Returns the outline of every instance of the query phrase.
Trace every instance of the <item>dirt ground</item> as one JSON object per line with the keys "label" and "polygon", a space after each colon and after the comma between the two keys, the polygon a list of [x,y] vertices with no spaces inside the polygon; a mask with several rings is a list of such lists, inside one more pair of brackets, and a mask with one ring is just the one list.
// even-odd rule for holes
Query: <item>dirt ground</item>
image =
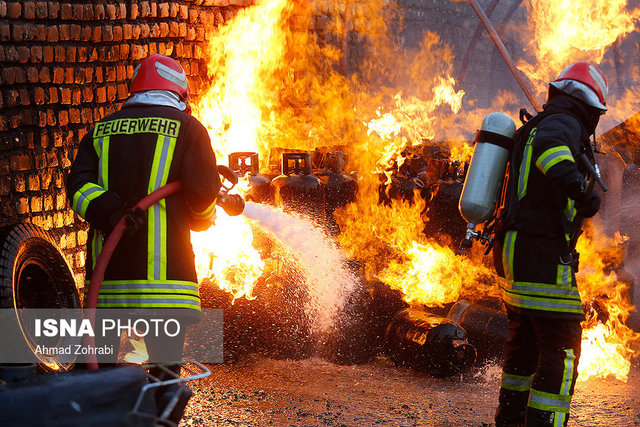
{"label": "dirt ground", "polygon": [[[399,426],[492,426],[500,382],[500,366],[493,364],[475,369],[460,376],[444,379],[434,378],[423,373],[396,366],[388,359],[379,357],[369,364],[346,366],[340,366],[315,358],[300,361],[270,359],[257,356],[248,356],[233,364],[210,365],[212,376],[191,385],[194,395],[180,426],[268,426],[363,426],[376,425]],[[611,379],[593,380],[578,383],[572,405],[569,426],[640,426],[640,367],[634,363],[627,383]]]}

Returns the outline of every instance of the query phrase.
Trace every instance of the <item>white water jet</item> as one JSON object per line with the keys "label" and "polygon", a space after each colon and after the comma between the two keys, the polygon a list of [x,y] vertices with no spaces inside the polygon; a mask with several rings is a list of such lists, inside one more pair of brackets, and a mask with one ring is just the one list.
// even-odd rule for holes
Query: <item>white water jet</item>
{"label": "white water jet", "polygon": [[310,220],[292,213],[285,213],[281,209],[266,205],[247,202],[243,214],[247,218],[256,221],[261,228],[269,232],[285,245],[290,248],[304,271],[306,284],[309,294],[309,299],[305,307],[305,313],[311,321],[313,332],[324,332],[335,326],[335,322],[347,298],[357,287],[359,280],[355,275],[346,268],[346,255],[324,231]]}

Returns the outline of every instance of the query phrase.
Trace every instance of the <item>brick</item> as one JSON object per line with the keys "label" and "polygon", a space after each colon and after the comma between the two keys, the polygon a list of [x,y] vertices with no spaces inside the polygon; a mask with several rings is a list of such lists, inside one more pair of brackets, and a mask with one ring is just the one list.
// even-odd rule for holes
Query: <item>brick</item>
{"label": "brick", "polygon": [[180,5],[179,11],[178,18],[182,20],[186,20],[188,17],[188,6],[186,5]]}
{"label": "brick", "polygon": [[170,36],[173,37],[178,37],[179,35],[179,24],[176,22],[171,22],[170,25]]}
{"label": "brick", "polygon": [[64,62],[66,58],[66,50],[64,46],[62,45],[57,45],[54,50],[55,54],[55,61],[58,62]]}
{"label": "brick", "polygon": [[0,41],[7,41],[11,40],[11,27],[7,24],[0,24]]}
{"label": "brick", "polygon": [[0,1],[0,18],[2,18],[6,17],[7,11],[7,6],[5,1]]}
{"label": "brick", "polygon": [[48,27],[44,25],[37,25],[36,28],[36,39],[39,41],[46,41],[47,39],[47,31]]}
{"label": "brick", "polygon": [[175,2],[171,2],[170,5],[170,9],[169,16],[173,18],[177,17],[179,7],[178,3]]}
{"label": "brick", "polygon": [[125,40],[129,40],[131,39],[133,34],[133,29],[132,31],[133,26],[130,24],[125,24],[122,26],[123,38]]}
{"label": "brick", "polygon": [[31,212],[42,212],[42,197],[40,196],[36,196],[31,198],[30,202]]}
{"label": "brick", "polygon": [[44,196],[43,205],[43,209],[45,212],[54,210],[53,209],[53,196],[51,195],[46,195]]}
{"label": "brick", "polygon": [[43,48],[40,46],[32,46],[30,50],[30,59],[32,63],[42,62],[43,60]]}
{"label": "brick", "polygon": [[53,62],[54,58],[54,47],[52,46],[45,46],[43,49],[43,59],[45,63],[49,63]]}
{"label": "brick", "polygon": [[198,22],[198,11],[194,9],[192,9],[188,11],[188,19],[189,23],[194,24]]}
{"label": "brick", "polygon": [[11,2],[7,4],[7,17],[11,19],[16,19],[20,18],[22,11],[22,5],[18,2]]}
{"label": "brick", "polygon": [[85,73],[85,79],[87,83],[91,83],[93,80],[94,69],[92,68],[86,68],[84,69]]}
{"label": "brick", "polygon": [[94,11],[93,7],[90,3],[84,5],[83,9],[84,20],[93,20],[94,18]]}
{"label": "brick", "polygon": [[8,68],[4,68],[0,71],[0,75],[2,78],[2,80],[5,85],[11,85],[15,84],[16,68],[14,67],[6,67]]}
{"label": "brick", "polygon": [[39,191],[40,189],[40,179],[39,175],[35,174],[30,174],[32,175],[29,175],[27,180],[28,184],[28,189],[31,191]]}
{"label": "brick", "polygon": [[63,25],[59,25],[58,30],[58,34],[59,38],[61,41],[65,41],[70,40],[71,36],[70,35],[70,26],[65,24]]}
{"label": "brick", "polygon": [[140,16],[144,18],[145,17],[147,17],[151,15],[151,9],[148,1],[143,1],[141,2],[140,3]]}
{"label": "brick", "polygon": [[25,1],[23,4],[23,12],[22,14],[24,19],[35,19],[36,16],[35,11],[35,3],[32,1]]}
{"label": "brick", "polygon": [[83,101],[89,103],[93,101],[93,96],[94,96],[92,88],[88,86],[86,86],[82,89],[82,93]]}
{"label": "brick", "polygon": [[128,98],[129,91],[128,90],[128,85],[126,84],[118,84],[117,88],[118,94],[118,98],[121,100]]}
{"label": "brick", "polygon": [[186,35],[186,40],[191,41],[195,40],[196,36],[196,29],[193,27],[189,27],[188,30],[187,37]]}
{"label": "brick", "polygon": [[103,71],[102,67],[96,67],[95,70],[95,81],[98,83],[103,83]]}
{"label": "brick", "polygon": [[[55,206],[56,210],[61,210],[65,208],[66,204],[66,197],[62,194],[57,194],[55,198],[56,200]],[[62,213],[59,214],[62,215]]]}
{"label": "brick", "polygon": [[77,236],[78,244],[80,245],[84,245],[87,243],[88,239],[88,232],[85,230],[80,230],[77,232]]}
{"label": "brick", "polygon": [[140,38],[141,34],[141,26],[137,25],[136,25],[132,27],[132,39],[134,39],[136,40]]}
{"label": "brick", "polygon": [[76,124],[81,122],[81,119],[80,110],[76,108],[71,108],[69,111],[70,121],[71,123],[75,123]]}
{"label": "brick", "polygon": [[80,105],[81,103],[82,92],[79,90],[74,90],[72,93],[72,104],[75,105]]}
{"label": "brick", "polygon": [[80,39],[83,41],[87,41],[91,40],[92,36],[92,28],[88,26],[83,26],[85,27],[82,27]]}
{"label": "brick", "polygon": [[57,118],[54,111],[52,109],[48,109],[47,112],[47,125],[50,126],[55,126],[57,122]]}
{"label": "brick", "polygon": [[121,82],[122,81],[127,80],[126,67],[123,65],[118,65],[116,68],[116,77],[117,81]]}
{"label": "brick", "polygon": [[18,105],[18,102],[19,94],[17,90],[8,90],[4,92],[4,104],[8,107],[13,107]]}
{"label": "brick", "polygon": [[17,174],[13,176],[13,180],[14,190],[17,192],[25,192],[26,190],[26,181],[23,174]]}
{"label": "brick", "polygon": [[160,36],[160,28],[158,24],[154,24],[151,28],[150,31],[150,35],[152,38],[156,38]]}
{"label": "brick", "polygon": [[148,24],[143,24],[140,26],[141,32],[141,38],[145,38],[149,37],[150,33],[150,28]]}
{"label": "brick", "polygon": [[10,188],[11,184],[11,177],[9,176],[1,176],[0,174],[0,196],[8,196],[11,190]]}
{"label": "brick", "polygon": [[69,63],[74,63],[76,62],[76,58],[77,50],[75,46],[70,46],[66,48],[66,62]]}
{"label": "brick", "polygon": [[36,26],[33,24],[28,23],[30,24],[25,24],[21,25],[23,32],[23,38],[25,41],[29,41],[36,40],[37,38],[37,33]]}
{"label": "brick", "polygon": [[47,42],[57,42],[60,40],[58,32],[58,28],[56,26],[52,26],[47,29]]}
{"label": "brick", "polygon": [[49,102],[50,104],[54,104],[59,102],[58,90],[60,90],[56,87],[52,87],[50,88],[49,89]]}
{"label": "brick", "polygon": [[64,69],[60,67],[55,67],[53,71],[53,83],[58,84],[62,84],[64,81]]}
{"label": "brick", "polygon": [[34,101],[36,105],[41,105],[45,103],[45,94],[44,89],[40,87],[36,87],[34,90]]}
{"label": "brick", "polygon": [[161,22],[159,26],[159,33],[160,37],[165,38],[169,33],[169,24],[165,22]]}
{"label": "brick", "polygon": [[169,10],[170,12],[169,4],[167,3],[161,3],[159,7],[158,16],[162,18],[170,17],[169,16]]}
{"label": "brick", "polygon": [[18,58],[18,62],[23,63],[25,63],[29,61],[30,55],[30,49],[26,46],[18,46],[17,51]]}
{"label": "brick", "polygon": [[75,79],[74,78],[74,68],[69,67],[65,69],[65,83],[69,84],[73,84]]}
{"label": "brick", "polygon": [[81,62],[83,63],[87,61],[88,60],[89,48],[85,46],[79,46],[77,50],[77,56],[76,58],[77,62]]}
{"label": "brick", "polygon": [[123,30],[122,26],[114,26],[113,29],[113,40],[116,41],[122,41],[123,39]]}
{"label": "brick", "polygon": [[28,67],[26,73],[27,71],[27,81],[30,83],[37,83],[39,79],[39,75],[38,70],[36,67]]}
{"label": "brick", "polygon": [[139,7],[137,3],[132,3],[130,6],[130,10],[129,17],[131,20],[135,20],[138,18],[139,12]]}
{"label": "brick", "polygon": [[116,85],[107,85],[107,100],[111,102],[115,101],[117,98],[117,89]]}
{"label": "brick", "polygon": [[186,23],[179,23],[178,28],[178,36],[183,38],[187,36],[187,28],[188,28]]}
{"label": "brick", "polygon": [[61,88],[60,93],[60,97],[62,105],[63,104],[71,104],[71,98],[72,94],[70,88]]}
{"label": "brick", "polygon": [[72,16],[74,20],[78,21],[82,21],[84,17],[84,9],[83,5],[73,5],[72,10]]}
{"label": "brick", "polygon": [[86,124],[93,123],[93,112],[91,108],[83,108],[81,112],[82,119],[82,123]]}
{"label": "brick", "polygon": [[103,20],[105,17],[105,9],[104,5],[100,4],[95,4],[94,7],[94,18],[97,20]]}
{"label": "brick", "polygon": [[81,40],[82,31],[82,27],[81,26],[76,24],[71,24],[73,25],[70,25],[69,35],[71,40]]}
{"label": "brick", "polygon": [[115,20],[116,18],[116,9],[115,5],[111,4],[107,5],[106,6],[106,13],[107,19],[111,20]]}
{"label": "brick", "polygon": [[76,68],[75,71],[75,76],[74,83],[79,84],[84,84],[86,81],[86,73],[84,68]]}
{"label": "brick", "polygon": [[100,42],[102,38],[102,27],[95,27],[93,30],[93,32],[92,41],[96,43]]}
{"label": "brick", "polygon": [[31,169],[33,166],[33,162],[31,157],[25,154],[17,154],[10,157],[10,165],[11,171],[25,171]]}
{"label": "brick", "polygon": [[58,2],[48,2],[48,17],[51,19],[57,19],[60,11],[60,3]]}
{"label": "brick", "polygon": [[[23,40],[24,36],[24,26],[20,24],[14,24],[12,25],[11,26],[11,39],[14,41],[18,42]],[[3,25],[3,34],[6,30],[5,31],[4,28],[8,29],[8,25]],[[4,40],[8,40],[4,34],[2,36],[3,41]]]}
{"label": "brick", "polygon": [[44,19],[48,17],[48,7],[47,2],[36,2],[35,9],[35,14],[36,18],[40,19]]}
{"label": "brick", "polygon": [[64,110],[62,110],[58,112],[58,121],[60,126],[64,126],[68,125],[69,121],[69,116],[68,111]]}
{"label": "brick", "polygon": [[157,3],[153,2],[150,5],[151,9],[150,12],[150,16],[153,17],[157,17],[158,11],[158,7]]}
{"label": "brick", "polygon": [[117,9],[117,18],[122,19],[126,19],[126,5],[123,3],[121,2],[116,5]]}
{"label": "brick", "polygon": [[102,34],[102,40],[105,41],[112,41],[114,40],[113,27],[109,25],[103,27]]}

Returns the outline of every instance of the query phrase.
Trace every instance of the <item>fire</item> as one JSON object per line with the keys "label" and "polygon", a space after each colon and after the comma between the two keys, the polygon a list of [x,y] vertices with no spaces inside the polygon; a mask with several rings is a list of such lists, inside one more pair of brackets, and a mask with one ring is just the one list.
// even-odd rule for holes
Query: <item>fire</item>
{"label": "fire", "polygon": [[557,1],[531,0],[526,4],[534,37],[530,38],[529,49],[537,61],[529,63],[522,59],[518,66],[534,83],[540,93],[546,90],[546,84],[557,76],[559,72],[572,62],[588,60],[596,63],[600,62],[609,46],[635,29],[635,25],[640,17],[640,8],[627,12],[627,0],[561,0]]}
{"label": "fire", "polygon": [[628,285],[618,279],[615,270],[625,258],[621,245],[625,239],[618,234],[615,238],[607,238],[593,226],[580,238],[577,248],[581,255],[580,268],[577,278],[583,302],[590,303],[592,311],[583,325],[582,350],[578,369],[580,381],[585,381],[591,378],[612,376],[621,381],[627,381],[631,357],[640,354],[640,334],[632,331],[625,324],[633,307],[628,299]]}
{"label": "fire", "polygon": [[216,225],[205,231],[197,233],[193,232],[191,239],[194,249],[197,272],[200,281],[206,280],[212,282],[233,295],[233,300],[243,297],[250,300],[255,298],[252,292],[254,286],[258,279],[263,273],[265,264],[257,250],[253,248],[253,232],[247,220],[240,216],[230,218],[220,208],[217,213]]}

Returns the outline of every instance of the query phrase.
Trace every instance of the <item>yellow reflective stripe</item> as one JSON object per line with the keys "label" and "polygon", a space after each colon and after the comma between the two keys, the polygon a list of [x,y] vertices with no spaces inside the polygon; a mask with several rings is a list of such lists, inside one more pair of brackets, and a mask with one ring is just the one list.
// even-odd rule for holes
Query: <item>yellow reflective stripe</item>
{"label": "yellow reflective stripe", "polygon": [[569,411],[571,400],[571,396],[561,396],[561,395],[543,392],[535,389],[531,389],[528,405],[530,407],[546,411],[568,413]]}
{"label": "yellow reflective stripe", "polygon": [[508,231],[506,234],[503,246],[502,258],[503,267],[505,275],[505,280],[513,280],[513,264],[515,243],[517,236],[517,231]]}
{"label": "yellow reflective stripe", "polygon": [[92,264],[92,268],[95,268],[96,263],[99,256],[101,252],[103,243],[102,236],[101,232],[94,228],[94,233],[92,241],[92,258],[91,262]]}
{"label": "yellow reflective stripe", "polygon": [[185,308],[194,309],[200,311],[201,309],[199,305],[180,303],[150,303],[146,302],[110,303],[98,302],[96,306],[98,308]]}
{"label": "yellow reflective stripe", "polygon": [[110,137],[106,136],[100,139],[99,144],[101,148],[101,155],[99,159],[99,167],[98,182],[105,190],[108,189],[108,185],[109,175],[108,171],[109,161],[109,155]]}
{"label": "yellow reflective stripe", "polygon": [[555,299],[535,297],[528,295],[524,295],[513,293],[502,287],[503,298],[504,302],[517,307],[540,310],[547,311],[573,313],[583,313],[583,308],[581,302],[577,300],[563,299]]}
{"label": "yellow reflective stripe", "polygon": [[575,160],[568,146],[563,145],[548,149],[539,156],[537,162],[536,160],[536,165],[541,172],[546,175],[547,172],[550,168],[564,160],[569,161],[575,163]]}
{"label": "yellow reflective stripe", "polygon": [[567,204],[565,205],[564,212],[565,217],[569,222],[573,222],[577,213],[577,211],[575,208],[575,202],[572,198],[567,198]]}
{"label": "yellow reflective stripe", "polygon": [[503,372],[503,375],[501,388],[510,390],[519,391],[528,391],[531,387],[533,380],[534,375],[526,376],[522,376],[514,375]]}
{"label": "yellow reflective stripe", "polygon": [[577,300],[580,300],[580,295],[577,287],[558,284],[552,284],[529,282],[508,280],[503,282],[501,286],[507,291],[515,294],[539,296],[547,296],[554,297]]}
{"label": "yellow reflective stripe", "polygon": [[562,384],[560,390],[560,395],[565,396],[570,396],[571,386],[573,382],[574,368],[576,357],[573,349],[565,349],[564,370],[562,380]]}
{"label": "yellow reflective stripe", "polygon": [[[165,280],[167,267],[167,235],[166,200],[162,199],[148,210],[148,247],[147,278],[150,280]],[[173,158],[176,143],[178,139],[164,135],[159,135],[157,139],[149,182],[148,189],[149,194],[165,185],[168,179],[169,172]]]}
{"label": "yellow reflective stripe", "polygon": [[93,146],[95,151],[98,158],[100,158],[102,149],[101,144],[101,138],[94,138],[93,141]]}
{"label": "yellow reflective stripe", "polygon": [[554,412],[554,417],[553,426],[556,427],[564,427],[565,425],[565,419],[568,415],[567,413],[561,412],[556,412],[555,414]]}
{"label": "yellow reflective stripe", "polygon": [[216,211],[216,207],[217,197],[207,208],[200,212],[197,212],[189,207],[190,212],[193,217],[197,219],[201,219],[206,220],[212,217]]}
{"label": "yellow reflective stripe", "polygon": [[104,188],[92,182],[89,182],[85,184],[74,194],[73,199],[72,207],[74,211],[84,218],[87,210],[91,201],[105,193]]}
{"label": "yellow reflective stripe", "polygon": [[[557,269],[557,275],[556,284],[560,286],[566,287],[571,285],[572,283],[571,267],[568,265],[558,264]],[[575,293],[579,293],[578,292],[576,287]]]}
{"label": "yellow reflective stripe", "polygon": [[528,179],[530,171],[532,156],[532,143],[538,128],[533,128],[530,133],[524,148],[523,157],[522,161],[520,165],[518,185],[518,199],[521,200],[525,196],[527,191]]}

